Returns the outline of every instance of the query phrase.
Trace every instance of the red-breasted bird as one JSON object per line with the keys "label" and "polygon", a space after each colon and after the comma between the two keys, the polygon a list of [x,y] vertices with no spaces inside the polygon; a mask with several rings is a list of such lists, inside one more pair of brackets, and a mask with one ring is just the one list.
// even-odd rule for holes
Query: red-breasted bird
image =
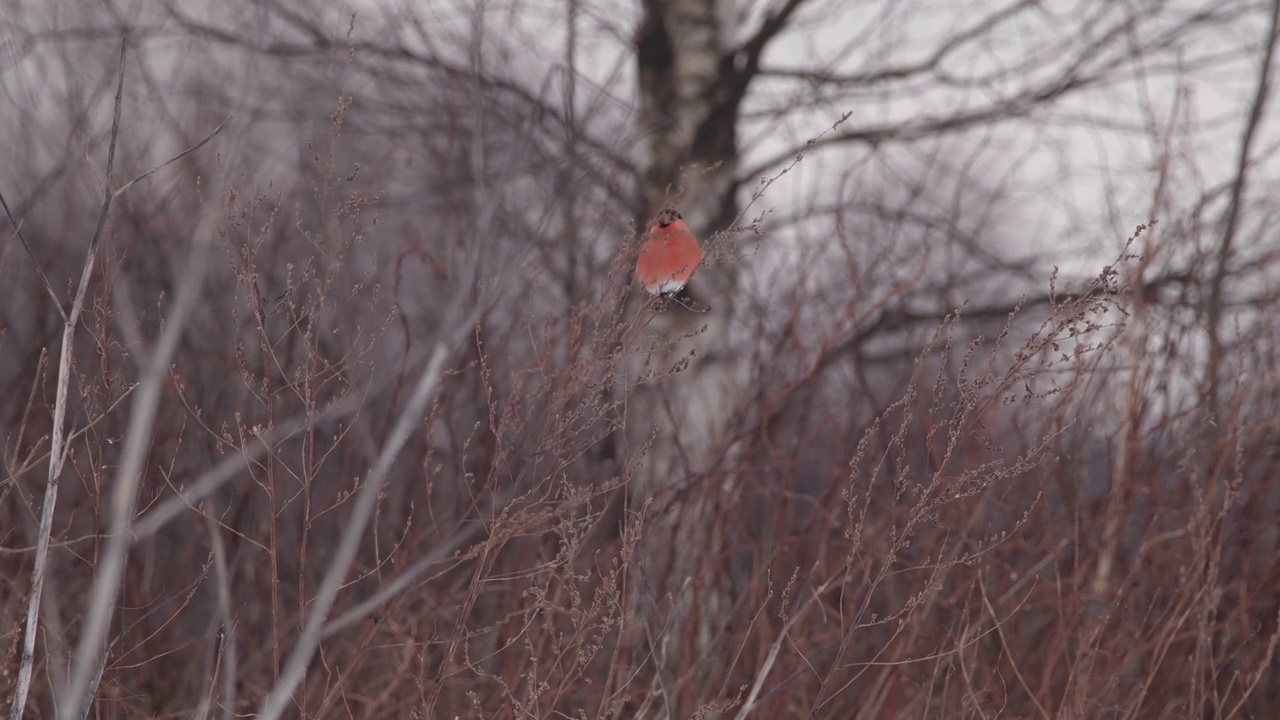
{"label": "red-breasted bird", "polygon": [[689,230],[679,212],[668,206],[660,211],[653,226],[649,229],[641,246],[636,265],[636,276],[647,291],[652,294],[668,297],[680,291],[694,274],[701,260],[702,253],[697,240]]}

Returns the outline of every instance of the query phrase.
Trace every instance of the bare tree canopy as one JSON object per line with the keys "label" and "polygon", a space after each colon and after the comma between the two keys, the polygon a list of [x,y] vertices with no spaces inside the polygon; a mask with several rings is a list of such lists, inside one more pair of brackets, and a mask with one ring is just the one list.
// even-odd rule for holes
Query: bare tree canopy
{"label": "bare tree canopy", "polygon": [[[11,0],[0,17],[0,579],[0,690],[11,719],[179,717],[513,717],[640,718],[855,717],[1269,718],[1280,703],[1280,453],[1280,263],[1275,84],[1280,0],[577,0],[361,1]],[[681,239],[699,264],[677,296],[651,296],[634,274],[644,234],[666,206],[679,209]]]}

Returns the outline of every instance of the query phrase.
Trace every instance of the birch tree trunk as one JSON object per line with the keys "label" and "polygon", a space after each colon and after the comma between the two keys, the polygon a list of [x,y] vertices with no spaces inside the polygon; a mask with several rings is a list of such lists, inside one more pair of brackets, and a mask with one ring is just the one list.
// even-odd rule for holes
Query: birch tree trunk
{"label": "birch tree trunk", "polygon": [[[700,269],[690,284],[691,295],[709,311],[697,314],[673,302],[646,321],[628,339],[632,378],[644,380],[628,406],[626,439],[630,461],[642,460],[632,488],[631,510],[644,513],[645,532],[630,586],[630,603],[652,656],[668,717],[685,716],[710,698],[699,678],[702,658],[709,652],[732,603],[723,559],[727,540],[720,510],[733,499],[735,481],[724,470],[727,420],[736,397],[732,363],[715,350],[725,347],[734,309],[735,270],[727,262],[712,260]],[[714,232],[726,230],[738,211],[734,183],[738,156],[735,121],[744,88],[734,72],[723,4],[712,0],[645,0],[645,16],[637,37],[641,127],[645,130],[638,160],[642,181],[637,202],[637,227],[646,228],[662,205],[676,205],[707,251],[716,247]]]}

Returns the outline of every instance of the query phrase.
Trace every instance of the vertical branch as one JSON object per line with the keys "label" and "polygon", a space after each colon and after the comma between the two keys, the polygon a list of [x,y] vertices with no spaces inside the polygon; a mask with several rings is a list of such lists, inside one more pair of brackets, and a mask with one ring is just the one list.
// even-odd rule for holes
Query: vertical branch
{"label": "vertical branch", "polygon": [[[217,581],[217,603],[221,637],[218,642],[222,659],[210,668],[210,695],[214,693],[213,686],[215,676],[220,676],[222,716],[228,720],[232,717],[236,704],[235,700],[238,671],[238,660],[235,623],[232,608],[231,575],[221,529],[214,517],[211,509],[206,502],[203,507],[206,522],[212,543],[215,570]],[[220,666],[221,672],[216,672]]]}
{"label": "vertical branch", "polygon": [[125,62],[128,39],[126,35],[121,41],[118,77],[109,143],[102,203],[95,229],[88,248],[70,313],[65,315],[61,344],[47,479],[38,532],[37,546],[19,664],[19,673],[10,713],[10,720],[22,720],[32,677],[40,605],[48,562],[49,547],[60,476],[66,457],[66,422],[68,390],[71,378],[72,351],[75,333],[84,304],[88,285],[95,266],[96,254],[114,196],[111,184],[121,119]]}
{"label": "vertical branch", "polygon": [[1272,62],[1276,45],[1280,15],[1280,0],[1273,0],[1270,7],[1270,20],[1264,53],[1258,73],[1258,81],[1239,150],[1237,169],[1225,218],[1222,240],[1218,247],[1206,307],[1206,321],[1209,344],[1209,355],[1206,373],[1209,413],[1216,421],[1220,413],[1220,395],[1219,388],[1223,350],[1223,290],[1238,228],[1241,202],[1247,182],[1251,153],[1257,130],[1261,123],[1268,95]]}
{"label": "vertical branch", "polygon": [[[576,112],[576,103],[578,36],[577,30],[580,0],[568,0],[568,10],[566,14],[565,73],[564,101],[565,162],[560,181],[567,197],[573,197],[573,187],[580,164],[578,156],[578,132]],[[590,259],[580,258],[575,248],[565,253],[567,264],[563,281],[566,291],[566,303],[570,308],[577,302],[580,282],[580,277],[587,277],[587,271],[580,271],[579,263],[590,265]],[[567,237],[571,237],[570,232],[577,227],[576,202],[564,202],[562,223]]]}

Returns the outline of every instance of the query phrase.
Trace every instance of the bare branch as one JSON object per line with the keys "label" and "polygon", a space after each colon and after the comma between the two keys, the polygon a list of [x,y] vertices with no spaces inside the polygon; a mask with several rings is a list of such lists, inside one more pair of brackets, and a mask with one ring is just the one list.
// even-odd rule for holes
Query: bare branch
{"label": "bare branch", "polygon": [[741,74],[749,76],[755,75],[758,68],[761,55],[768,43],[784,29],[791,17],[806,0],[785,0],[783,6],[773,13],[768,14],[754,35],[743,44],[741,51],[745,56],[746,61]]}
{"label": "bare branch", "polygon": [[62,305],[30,243],[22,232],[21,223],[15,219],[2,193],[0,193],[0,203],[14,229],[15,234],[31,259],[34,267],[59,314],[65,323],[68,318]]}
{"label": "bare branch", "polygon": [[152,537],[171,522],[189,511],[199,512],[197,505],[239,474],[276,444],[308,429],[318,422],[339,420],[356,413],[362,406],[366,397],[375,390],[364,393],[353,393],[345,396],[317,412],[308,412],[291,419],[279,422],[255,438],[252,444],[241,448],[195,478],[184,488],[176,494],[155,505],[135,522],[132,529],[132,541],[138,544]]}
{"label": "bare branch", "polygon": [[1039,0],[1018,0],[1005,8],[993,12],[949,38],[935,49],[929,56],[917,62],[867,73],[842,73],[827,69],[770,67],[761,68],[759,74],[763,76],[785,77],[806,80],[811,82],[859,85],[871,85],[892,80],[902,80],[937,69],[952,53],[974,41],[985,36],[997,27],[1024,10],[1039,6]]}
{"label": "bare branch", "polygon": [[872,145],[892,141],[910,141],[959,131],[1008,118],[1022,116],[1045,102],[1056,99],[1072,91],[1089,85],[1098,80],[1097,76],[1082,77],[1068,74],[1060,77],[1022,96],[1003,100],[979,109],[948,116],[929,118],[909,123],[896,122],[834,134],[821,140],[775,153],[740,174],[741,182],[749,182],[793,158],[799,151],[837,145],[863,143]]}
{"label": "bare branch", "polygon": [[[365,55],[420,66],[469,83],[474,83],[516,99],[527,106],[526,115],[530,120],[552,118],[559,129],[571,125],[571,120],[557,104],[547,102],[521,84],[482,70],[476,71],[464,64],[454,63],[437,56],[420,52],[399,42],[384,44],[352,39],[339,41],[296,13],[284,12],[282,16],[311,40],[306,44],[275,39],[254,50],[269,56],[284,58],[298,58],[318,56],[335,51],[354,51],[357,57]],[[610,169],[633,179],[637,171],[625,154],[618,151],[615,145],[581,133],[576,138],[609,164]],[[177,22],[192,31],[224,44],[239,47],[247,46],[243,34],[201,22],[184,15],[172,6],[170,11]],[[281,6],[273,6],[278,13]]]}
{"label": "bare branch", "polygon": [[1206,323],[1209,336],[1209,355],[1206,371],[1209,395],[1209,409],[1216,422],[1219,418],[1219,378],[1223,352],[1223,291],[1239,222],[1241,201],[1247,184],[1255,136],[1263,118],[1268,95],[1274,54],[1280,29],[1280,0],[1272,0],[1270,7],[1270,22],[1263,57],[1260,62],[1256,88],[1240,144],[1235,175],[1224,220],[1223,235],[1216,252],[1214,273],[1211,277],[1206,305]]}
{"label": "bare branch", "polygon": [[[739,182],[750,182],[786,162],[802,149],[854,143],[878,144],[883,142],[910,141],[958,131],[1008,118],[1023,117],[1036,108],[1074,92],[1116,81],[1116,68],[1132,59],[1135,49],[1130,47],[1111,53],[1105,52],[1131,32],[1132,18],[1122,18],[1113,23],[1096,37],[1072,51],[1072,55],[1052,77],[988,103],[985,107],[953,114],[924,118],[910,122],[896,121],[877,126],[850,129],[813,144],[800,145],[775,153],[742,173]],[[834,87],[864,88],[869,85],[911,78],[925,72],[936,72],[949,55],[990,30],[1024,10],[1040,6],[1035,0],[1019,0],[1008,7],[993,13],[984,21],[953,35],[927,58],[919,63],[874,72],[849,74],[823,70],[765,69],[761,73],[810,81],[830,90]],[[1164,29],[1140,47],[1146,52],[1171,47],[1190,28],[1210,21],[1227,10],[1211,7],[1186,16],[1172,27]],[[965,78],[964,87],[991,82],[995,78]]]}
{"label": "bare branch", "polygon": [[118,197],[135,184],[145,179],[154,173],[198,150],[215,137],[224,127],[230,119],[229,117],[218,124],[213,130],[197,143],[191,146],[157,166],[145,172],[126,183],[112,193],[112,197]]}

